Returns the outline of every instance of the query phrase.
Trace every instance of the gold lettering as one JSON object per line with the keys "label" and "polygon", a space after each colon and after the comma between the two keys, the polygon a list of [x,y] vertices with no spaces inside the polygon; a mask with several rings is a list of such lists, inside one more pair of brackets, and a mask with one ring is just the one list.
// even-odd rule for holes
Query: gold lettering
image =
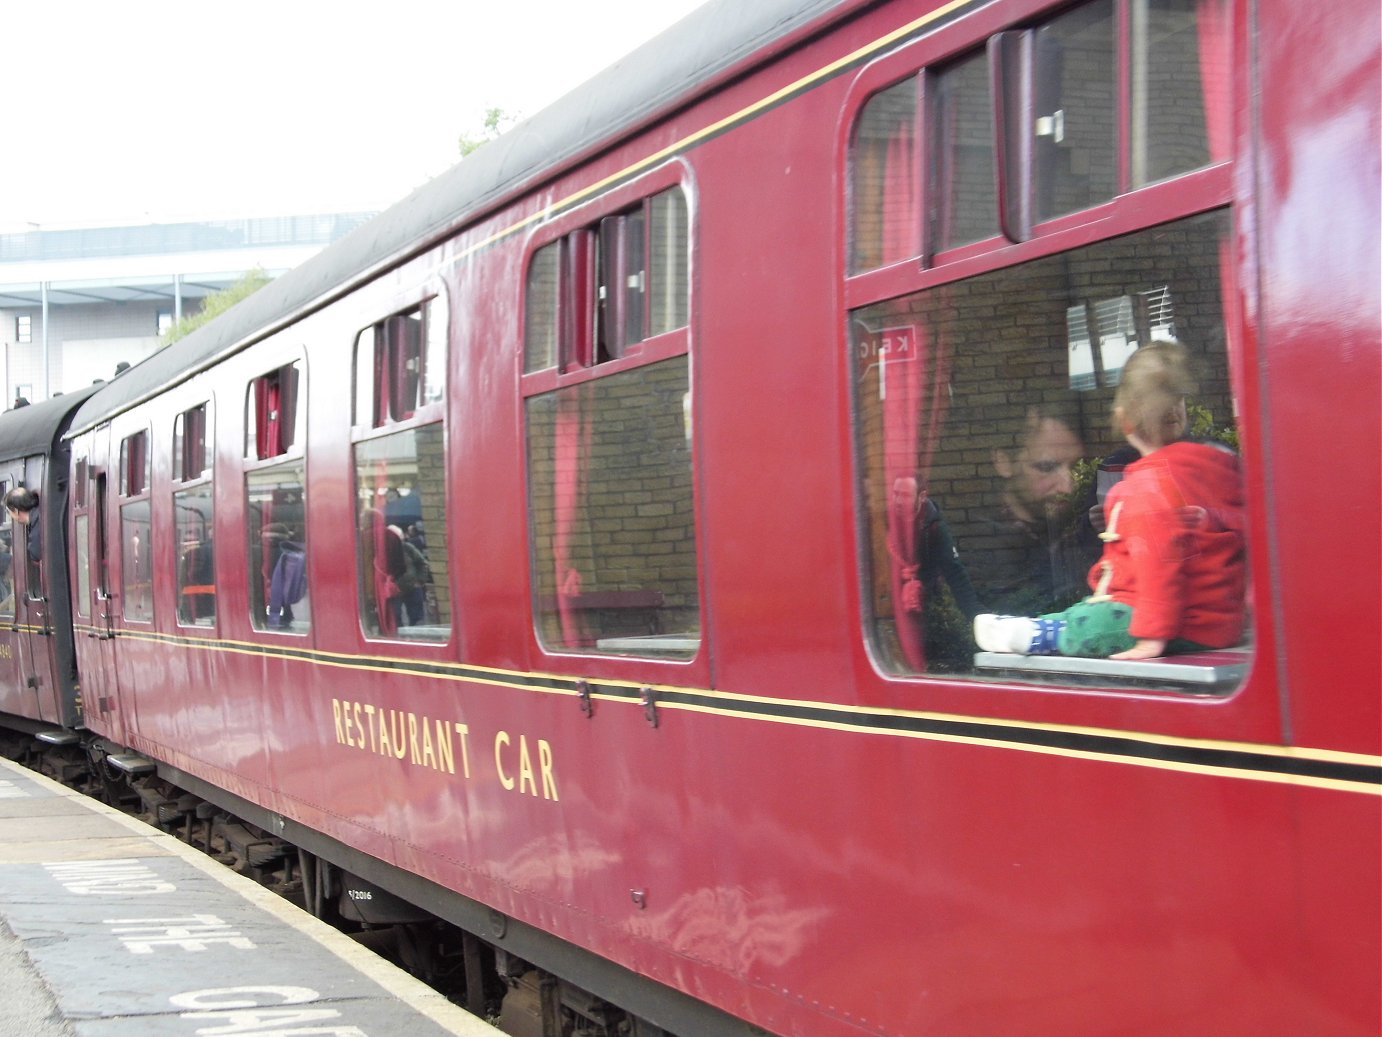
{"label": "gold lettering", "polygon": [[431,733],[431,728],[428,723],[428,718],[423,717],[421,727],[423,738],[423,749],[422,762],[424,766],[429,766],[433,769],[437,769],[437,761]]}
{"label": "gold lettering", "polygon": [[371,751],[378,752],[377,745],[376,730],[374,720],[376,711],[376,707],[372,704],[366,704],[364,708],[368,721],[367,725],[370,738],[370,745]]}
{"label": "gold lettering", "polygon": [[379,726],[379,755],[389,755],[394,751],[390,740],[389,727],[387,719],[381,711]]}
{"label": "gold lettering", "polygon": [[394,748],[393,752],[396,759],[403,759],[407,752],[407,744],[405,738],[405,725],[403,721],[403,714],[396,710],[392,710],[390,714],[390,721],[392,725],[392,737]]}
{"label": "gold lettering", "polygon": [[359,746],[363,749],[365,746],[363,727],[361,720],[361,711],[360,704],[358,701],[353,704],[354,723],[355,727],[361,731]]}
{"label": "gold lettering", "polygon": [[439,757],[438,770],[444,769],[449,774],[455,774],[454,751],[449,735],[447,723],[439,718],[436,722],[436,745]]}
{"label": "gold lettering", "polygon": [[408,726],[409,744],[411,752],[410,758],[412,763],[417,764],[421,762],[419,748],[417,740],[417,716],[411,712],[407,714]]}
{"label": "gold lettering", "polygon": [[538,739],[540,766],[541,768],[544,798],[553,801],[559,801],[553,767],[553,757],[550,744],[546,740]]}
{"label": "gold lettering", "polygon": [[343,743],[345,739],[342,724],[342,713],[340,700],[332,698],[332,703],[335,731],[338,744]]}
{"label": "gold lettering", "polygon": [[453,728],[460,737],[462,756],[463,775],[468,779],[470,776],[470,771],[468,759],[468,725],[463,723],[453,723]]}
{"label": "gold lettering", "polygon": [[496,767],[501,785],[507,790],[513,790],[516,783],[514,779],[506,774],[503,764],[502,753],[504,748],[510,744],[510,737],[507,732],[499,731],[495,739],[495,757]]}
{"label": "gold lettering", "polygon": [[520,792],[526,791],[536,797],[537,791],[532,764],[525,735],[520,735],[519,747],[520,751],[520,777],[519,788]]}
{"label": "gold lettering", "polygon": [[345,743],[349,746],[355,745],[352,735],[352,703],[346,702],[343,709],[344,719]]}

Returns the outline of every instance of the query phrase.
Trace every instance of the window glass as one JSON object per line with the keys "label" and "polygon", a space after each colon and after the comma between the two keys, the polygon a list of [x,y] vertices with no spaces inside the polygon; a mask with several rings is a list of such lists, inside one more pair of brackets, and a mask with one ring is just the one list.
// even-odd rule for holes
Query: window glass
{"label": "window glass", "polygon": [[357,337],[355,349],[355,375],[354,424],[373,427],[379,425],[381,416],[376,406],[375,393],[375,334],[373,326],[361,331]]}
{"label": "window glass", "polygon": [[444,295],[437,295],[424,304],[425,321],[425,338],[423,368],[422,404],[438,403],[444,399],[447,364],[447,350],[449,327],[449,308]]}
{"label": "window glass", "polygon": [[452,612],[447,571],[443,426],[436,423],[355,444],[357,519],[357,571],[362,624],[368,636],[444,642],[451,634]]}
{"label": "window glass", "polygon": [[935,102],[932,129],[936,157],[931,202],[934,242],[938,251],[989,238],[998,233],[993,121],[987,58],[982,51],[941,71],[935,78]]}
{"label": "window glass", "polygon": [[173,494],[177,543],[177,620],[182,625],[214,626],[216,614],[216,596],[213,545],[214,531],[212,486],[208,483]]}
{"label": "window glass", "polygon": [[[15,531],[13,522],[7,509],[0,508],[3,514],[0,518],[0,615],[11,619],[15,614]],[[10,486],[9,481],[0,481],[0,498],[7,492]]]}
{"label": "window glass", "polygon": [[529,372],[546,369],[555,365],[557,356],[558,312],[557,308],[560,262],[560,242],[553,242],[537,251],[532,258],[527,276],[525,302],[525,371]]}
{"label": "window glass", "polygon": [[173,468],[174,478],[181,481],[190,481],[200,478],[208,470],[207,415],[207,406],[203,404],[179,414],[175,420],[173,451]]}
{"label": "window glass", "polygon": [[1034,616],[1057,611],[1091,593],[1090,571],[1102,551],[1103,497],[1133,457],[1111,427],[1111,400],[1128,356],[1154,339],[1175,338],[1189,349],[1198,391],[1189,401],[1191,433],[1236,445],[1221,291],[1221,262],[1229,228],[1227,211],[1218,211],[867,307],[852,314],[851,343],[855,364],[857,443],[866,513],[866,619],[876,658],[892,672],[976,672],[970,621],[977,612]]}
{"label": "window glass", "polygon": [[1137,0],[1130,6],[1133,23],[1131,161],[1134,187],[1165,179],[1227,157],[1229,129],[1226,104],[1230,86],[1227,5],[1223,0]]}
{"label": "window glass", "polygon": [[120,493],[125,496],[136,496],[144,492],[148,488],[150,459],[147,448],[147,432],[139,432],[123,439],[121,444],[120,475],[121,480]]}
{"label": "window glass", "polygon": [[689,279],[688,266],[689,244],[688,238],[689,220],[686,197],[680,188],[672,188],[656,195],[650,200],[649,277],[648,291],[651,310],[649,335],[657,335],[689,325]]}
{"label": "window glass", "polygon": [[867,102],[856,123],[850,156],[850,231],[851,237],[850,272],[861,272],[917,256],[920,251],[920,175],[917,152],[917,81],[914,77],[878,93]]}
{"label": "window glass", "polygon": [[128,621],[151,622],[153,617],[151,510],[149,500],[145,499],[121,505],[122,585],[123,616]]}
{"label": "window glass", "polygon": [[250,564],[248,576],[251,619],[254,629],[304,633],[310,628],[310,598],[307,574],[307,554],[304,467],[301,460],[247,473],[246,488]]}
{"label": "window glass", "polygon": [[699,645],[700,617],[691,455],[685,417],[689,388],[689,358],[683,355],[530,398],[526,403],[538,634],[543,644],[553,650],[690,656]]}
{"label": "window glass", "polygon": [[1036,215],[1039,221],[1079,210],[1112,199],[1118,191],[1118,75],[1116,21],[1113,0],[1097,0],[1062,15],[1042,26],[1036,33],[1034,74]]}
{"label": "window glass", "polygon": [[[77,598],[75,604],[77,616],[89,619],[91,591],[89,560],[89,515],[80,514],[75,517],[74,526],[76,561]],[[7,531],[0,529],[0,541],[3,545],[0,550],[8,550]],[[12,582],[7,595],[12,603]],[[4,614],[3,605],[0,605],[0,614]]]}
{"label": "window glass", "polygon": [[272,371],[251,381],[247,394],[246,457],[254,459],[266,459],[286,454],[301,438],[302,411],[299,405],[299,364],[295,362]]}

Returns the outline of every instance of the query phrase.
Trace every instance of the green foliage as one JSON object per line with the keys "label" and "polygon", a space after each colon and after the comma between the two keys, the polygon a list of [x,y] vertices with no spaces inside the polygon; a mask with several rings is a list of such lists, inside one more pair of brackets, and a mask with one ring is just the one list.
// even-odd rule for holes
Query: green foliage
{"label": "green foliage", "polygon": [[458,139],[459,150],[463,159],[487,143],[499,137],[521,119],[521,113],[511,113],[497,107],[491,107],[486,110],[481,131],[463,133]]}
{"label": "green foliage", "polygon": [[1190,426],[1190,434],[1193,438],[1213,440],[1231,448],[1235,452],[1239,452],[1239,437],[1237,427],[1231,423],[1221,427],[1216,425],[1212,412],[1206,407],[1196,404],[1187,404],[1187,414]]}
{"label": "green foliage", "polygon": [[206,297],[202,309],[195,314],[185,317],[173,325],[162,337],[162,345],[171,344],[212,320],[269,283],[271,279],[261,268],[257,267],[244,275],[240,280],[223,290],[211,294]]}

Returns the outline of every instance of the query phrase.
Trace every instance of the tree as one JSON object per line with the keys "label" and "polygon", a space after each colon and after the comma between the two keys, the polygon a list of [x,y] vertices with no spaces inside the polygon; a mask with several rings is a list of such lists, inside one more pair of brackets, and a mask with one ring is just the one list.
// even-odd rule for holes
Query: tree
{"label": "tree", "polygon": [[226,288],[206,296],[202,307],[197,313],[184,317],[173,325],[162,337],[161,345],[165,346],[189,334],[269,283],[271,279],[261,268],[257,267],[243,275],[238,281]]}
{"label": "tree", "polygon": [[464,133],[457,139],[462,159],[466,157],[486,144],[500,136],[521,120],[521,113],[511,113],[497,107],[491,107],[486,110],[482,128],[478,133]]}

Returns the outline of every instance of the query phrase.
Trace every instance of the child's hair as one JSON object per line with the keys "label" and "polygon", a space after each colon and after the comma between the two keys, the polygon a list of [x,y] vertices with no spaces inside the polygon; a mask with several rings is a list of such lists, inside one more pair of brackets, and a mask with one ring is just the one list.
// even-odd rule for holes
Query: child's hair
{"label": "child's hair", "polygon": [[1185,432],[1182,403],[1195,389],[1186,349],[1175,341],[1158,340],[1135,351],[1125,364],[1113,403],[1113,430],[1120,436],[1126,435],[1130,424],[1134,433],[1151,445],[1160,447],[1179,439]]}

